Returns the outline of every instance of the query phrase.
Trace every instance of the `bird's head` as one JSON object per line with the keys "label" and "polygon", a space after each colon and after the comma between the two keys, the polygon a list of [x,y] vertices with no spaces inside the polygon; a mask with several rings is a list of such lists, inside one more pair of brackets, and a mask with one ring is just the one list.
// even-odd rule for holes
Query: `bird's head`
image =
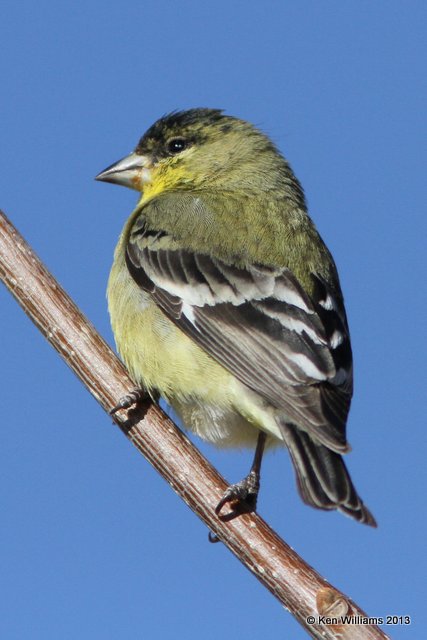
{"label": "bird's head", "polygon": [[200,108],[186,111],[174,112],[162,118],[152,125],[140,140],[134,152],[109,167],[98,175],[96,179],[129,187],[141,191],[145,200],[166,191],[182,189],[193,190],[213,189],[246,192],[277,189],[281,181],[288,182],[294,177],[289,166],[268,137],[248,122],[223,114],[221,110]]}

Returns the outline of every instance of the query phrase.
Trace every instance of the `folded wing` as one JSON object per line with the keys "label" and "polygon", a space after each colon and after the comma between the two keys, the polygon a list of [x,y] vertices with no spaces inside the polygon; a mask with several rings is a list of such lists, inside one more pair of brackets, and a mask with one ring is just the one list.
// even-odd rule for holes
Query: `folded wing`
{"label": "folded wing", "polygon": [[319,275],[313,273],[313,293],[309,296],[289,269],[253,264],[241,269],[212,256],[178,248],[173,241],[167,242],[166,232],[148,229],[145,218],[141,215],[135,222],[128,241],[126,257],[128,268],[135,281],[152,295],[154,301],[179,328],[236,377],[283,413],[285,421],[294,424],[308,433],[317,441],[337,452],[347,451],[345,427],[352,391],[352,358],[345,313],[342,304]]}

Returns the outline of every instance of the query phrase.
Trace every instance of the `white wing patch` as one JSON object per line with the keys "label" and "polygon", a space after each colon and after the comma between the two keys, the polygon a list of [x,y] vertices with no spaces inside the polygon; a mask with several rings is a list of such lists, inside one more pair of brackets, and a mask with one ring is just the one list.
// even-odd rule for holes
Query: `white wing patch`
{"label": "white wing patch", "polygon": [[300,335],[305,332],[310,339],[316,344],[321,345],[327,345],[327,341],[311,326],[308,325],[304,320],[293,317],[284,312],[275,312],[270,309],[262,309],[262,311],[272,318],[278,320],[283,327]]}
{"label": "white wing patch", "polygon": [[287,357],[296,364],[297,364],[307,377],[317,380],[327,380],[329,376],[319,370],[313,362],[305,355],[301,353],[294,353],[290,352]]}
{"label": "white wing patch", "polygon": [[285,302],[298,308],[308,313],[313,313],[312,309],[309,309],[305,301],[299,293],[295,290],[287,286],[282,282],[277,281],[274,290],[274,296],[277,300]]}
{"label": "white wing patch", "polygon": [[334,300],[330,294],[328,292],[328,294],[325,300],[320,300],[319,303],[324,309],[329,311],[337,308],[336,304]]}
{"label": "white wing patch", "polygon": [[214,295],[208,285],[200,283],[192,286],[186,283],[177,282],[170,279],[165,278],[158,274],[154,274],[147,268],[147,272],[156,286],[166,291],[170,294],[179,298],[180,298],[190,305],[198,306],[200,307],[206,305],[214,305],[216,302]]}
{"label": "white wing patch", "polygon": [[330,339],[330,345],[332,349],[336,349],[343,341],[343,335],[340,331],[336,330],[335,330]]}
{"label": "white wing patch", "polygon": [[187,302],[183,302],[182,307],[182,313],[192,324],[197,330],[199,330],[196,324],[196,320],[195,318],[193,306]]}

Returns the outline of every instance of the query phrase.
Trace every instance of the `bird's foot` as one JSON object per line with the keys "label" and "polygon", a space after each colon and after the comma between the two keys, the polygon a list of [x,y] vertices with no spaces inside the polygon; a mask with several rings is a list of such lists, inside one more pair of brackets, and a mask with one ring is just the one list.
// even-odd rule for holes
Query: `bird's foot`
{"label": "bird's foot", "polygon": [[146,400],[148,395],[146,391],[140,388],[135,388],[128,394],[120,398],[118,403],[109,411],[110,415],[114,415],[120,410],[126,410],[143,401]]}
{"label": "bird's foot", "polygon": [[259,474],[252,470],[243,480],[235,484],[229,486],[215,509],[215,514],[220,515],[221,511],[225,504],[229,503],[233,511],[236,515],[255,511],[256,507],[260,483],[259,478]]}
{"label": "bird's foot", "polygon": [[[256,507],[260,483],[259,473],[255,471],[251,471],[243,480],[228,487],[215,509],[215,513],[224,521],[230,520],[244,513],[249,513],[255,511]],[[221,540],[213,533],[209,532],[208,538],[211,543],[216,543]],[[231,507],[231,511],[223,516],[221,513],[222,509],[228,502]]]}

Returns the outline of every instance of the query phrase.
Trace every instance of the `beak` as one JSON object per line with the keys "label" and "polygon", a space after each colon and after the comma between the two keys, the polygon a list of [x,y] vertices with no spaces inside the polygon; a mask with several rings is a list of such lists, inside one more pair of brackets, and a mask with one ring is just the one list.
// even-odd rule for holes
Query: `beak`
{"label": "beak", "polygon": [[95,180],[107,182],[124,186],[140,191],[142,191],[144,185],[151,180],[151,174],[150,170],[152,166],[151,160],[147,156],[139,155],[133,151],[132,153],[110,166],[96,176]]}

